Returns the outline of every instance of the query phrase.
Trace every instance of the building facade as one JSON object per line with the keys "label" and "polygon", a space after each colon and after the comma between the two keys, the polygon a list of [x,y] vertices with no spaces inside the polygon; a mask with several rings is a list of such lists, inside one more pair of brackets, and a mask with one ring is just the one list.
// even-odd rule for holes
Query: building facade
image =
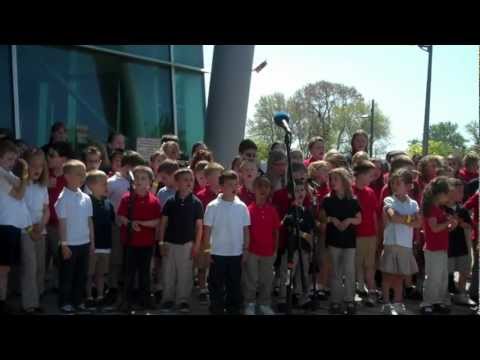
{"label": "building facade", "polygon": [[68,129],[69,139],[77,150],[88,143],[106,142],[109,132],[116,131],[126,134],[128,146],[134,148],[138,137],[157,138],[166,133],[176,133],[181,140],[182,150],[188,153],[193,143],[204,139],[206,104],[205,94],[203,50],[202,45],[87,45],[59,46],[0,45],[0,128],[5,128],[31,146],[40,146],[48,142],[51,125],[58,121],[64,122]]}

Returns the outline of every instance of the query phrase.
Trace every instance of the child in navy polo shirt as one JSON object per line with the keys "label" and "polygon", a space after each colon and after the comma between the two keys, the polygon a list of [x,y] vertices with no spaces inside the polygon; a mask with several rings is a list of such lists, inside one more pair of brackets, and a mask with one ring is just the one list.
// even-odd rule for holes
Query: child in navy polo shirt
{"label": "child in navy polo shirt", "polygon": [[154,178],[153,172],[149,167],[143,166],[138,166],[133,170],[135,190],[133,194],[129,192],[125,194],[122,198],[117,212],[121,226],[121,235],[126,253],[125,259],[126,263],[126,297],[123,310],[129,312],[133,309],[133,290],[135,279],[138,273],[139,289],[143,296],[142,307],[146,309],[150,309],[154,307],[151,297],[150,290],[151,281],[150,274],[150,265],[155,243],[155,230],[159,223],[161,215],[161,207],[158,198],[149,191]]}
{"label": "child in navy polo shirt", "polygon": [[[86,184],[91,192],[90,197],[92,204],[93,214],[92,218],[94,227],[95,239],[95,251],[90,254],[89,271],[86,291],[87,295],[86,308],[102,307],[104,304],[104,293],[105,275],[109,269],[109,261],[112,244],[112,230],[115,220],[115,214],[112,203],[107,197],[107,175],[102,171],[98,170],[94,170],[87,173]],[[96,301],[92,296],[92,284],[94,281],[97,292]]]}
{"label": "child in navy polo shirt", "polygon": [[248,206],[255,201],[255,193],[253,187],[253,183],[257,176],[258,172],[258,167],[256,162],[251,160],[243,160],[240,165],[239,170],[239,175],[242,186],[240,187],[238,197]]}
{"label": "child in navy polo shirt", "polygon": [[164,289],[164,302],[161,310],[168,313],[176,303],[180,313],[189,313],[190,309],[189,303],[193,285],[192,269],[193,265],[192,259],[199,253],[202,234],[203,220],[203,206],[196,196],[192,194],[194,179],[192,170],[184,168],[175,172],[175,179],[177,190],[175,197],[171,198],[166,202],[162,212],[162,218],[160,224],[160,245],[164,263],[163,273]]}
{"label": "child in navy polo shirt", "polygon": [[255,315],[255,305],[257,286],[258,282],[258,302],[260,313],[264,315],[274,315],[271,305],[271,293],[273,282],[273,266],[278,243],[278,230],[280,226],[280,222],[277,211],[272,205],[267,202],[271,191],[271,184],[266,176],[256,177],[253,186],[256,198],[255,202],[248,206],[251,221],[250,232],[250,241],[248,249],[244,256],[246,258],[243,269],[244,273],[244,299],[246,303],[245,315]]}

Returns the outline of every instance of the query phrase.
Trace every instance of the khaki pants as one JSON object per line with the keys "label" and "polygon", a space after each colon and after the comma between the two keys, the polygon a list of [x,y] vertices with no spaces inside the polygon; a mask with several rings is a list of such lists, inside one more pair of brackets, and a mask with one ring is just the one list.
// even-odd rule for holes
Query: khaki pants
{"label": "khaki pants", "polygon": [[424,250],[425,260],[425,278],[423,292],[423,300],[420,307],[431,306],[435,304],[443,304],[450,305],[451,301],[448,289],[448,255],[446,251],[432,251]]}
{"label": "khaki pants", "polygon": [[[300,265],[299,263],[298,252],[299,251],[295,250],[293,261],[294,280],[294,284],[293,293],[301,294],[299,304],[302,305],[308,301],[308,291],[311,283],[309,273],[310,257],[309,253],[302,250],[301,252],[302,256],[304,271],[304,277],[307,291],[303,292],[302,286]],[[287,291],[288,275],[287,252],[282,256],[280,267],[280,292],[278,300],[279,303],[285,303],[287,299]]]}
{"label": "khaki pants", "polygon": [[164,268],[163,269],[163,278],[164,302],[174,301],[178,305],[184,302],[189,303],[193,286],[193,274],[192,272],[193,262],[191,254],[193,243],[189,242],[185,244],[180,245],[169,243],[165,244],[167,254],[162,259]]}
{"label": "khaki pants", "polygon": [[349,302],[353,302],[355,298],[355,270],[356,248],[340,248],[329,246],[328,248],[332,265],[330,285],[331,287],[331,303],[341,303],[342,301]]}
{"label": "khaki pants", "polygon": [[44,237],[36,241],[32,240],[28,234],[22,233],[21,242],[21,266],[20,275],[22,306],[23,310],[39,307],[39,296],[44,291],[45,271],[45,254],[46,246]]}
{"label": "khaki pants", "polygon": [[257,303],[261,305],[271,305],[271,295],[273,280],[273,265],[275,260],[275,256],[260,256],[247,252],[242,256],[246,257],[243,267],[243,275],[244,299],[246,303],[256,303],[256,292],[258,288],[259,294]]}
{"label": "khaki pants", "polygon": [[371,236],[369,237],[357,237],[356,244],[356,274],[357,280],[361,286],[365,284],[365,275],[366,271],[375,271],[375,266],[377,247],[377,240],[376,236]]}

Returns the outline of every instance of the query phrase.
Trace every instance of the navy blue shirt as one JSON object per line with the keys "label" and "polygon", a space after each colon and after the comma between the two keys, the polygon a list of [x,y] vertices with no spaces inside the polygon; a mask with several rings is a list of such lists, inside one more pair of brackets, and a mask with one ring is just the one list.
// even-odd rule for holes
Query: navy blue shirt
{"label": "navy blue shirt", "polygon": [[203,206],[200,200],[193,194],[188,195],[185,199],[181,199],[178,192],[177,192],[175,196],[167,200],[162,211],[162,215],[168,217],[168,223],[165,234],[165,242],[182,245],[195,240],[195,227],[196,221],[203,218]]}
{"label": "navy blue shirt", "polygon": [[92,219],[94,228],[95,244],[95,248],[100,250],[107,250],[111,249],[112,245],[112,226],[115,220],[115,214],[114,209],[112,204],[108,198],[97,199],[92,195],[90,195],[92,206],[93,214]]}

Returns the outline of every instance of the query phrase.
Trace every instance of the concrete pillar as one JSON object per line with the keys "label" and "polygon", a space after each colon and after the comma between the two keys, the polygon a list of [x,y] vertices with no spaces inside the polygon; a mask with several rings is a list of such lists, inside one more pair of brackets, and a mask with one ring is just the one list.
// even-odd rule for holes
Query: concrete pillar
{"label": "concrete pillar", "polygon": [[207,112],[205,131],[205,142],[214,153],[216,161],[229,168],[232,160],[238,152],[238,144],[244,138],[253,61],[254,45],[216,45],[214,51]]}

